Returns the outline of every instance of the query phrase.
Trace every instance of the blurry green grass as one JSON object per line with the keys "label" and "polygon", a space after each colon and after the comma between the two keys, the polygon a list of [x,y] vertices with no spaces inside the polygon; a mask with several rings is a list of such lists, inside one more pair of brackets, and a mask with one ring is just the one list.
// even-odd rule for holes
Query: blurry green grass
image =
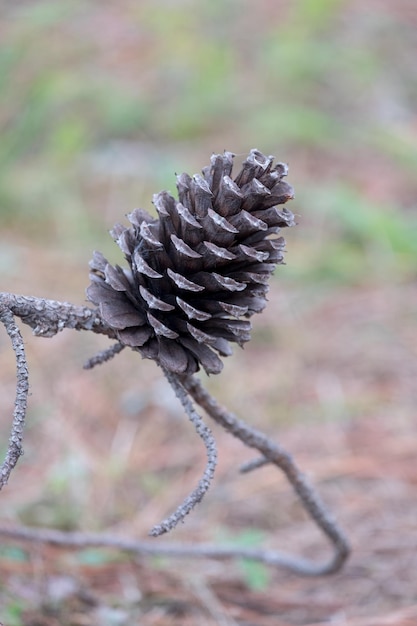
{"label": "blurry green grass", "polygon": [[[377,282],[381,279],[395,281],[415,278],[416,273],[415,262],[417,255],[417,217],[402,210],[401,207],[372,203],[351,186],[340,183],[324,188],[313,186],[306,192],[300,194],[299,201],[303,208],[302,213],[309,216],[305,229],[303,229],[303,217],[298,232],[298,249],[290,252],[286,271],[282,273],[302,281],[313,278],[342,283],[364,283]],[[292,231],[285,236],[291,248]]]}
{"label": "blurry green grass", "polygon": [[[411,26],[401,16],[352,8],[340,0],[299,1],[277,8],[265,0],[259,5],[257,22],[244,16],[253,6],[247,0],[205,3],[192,11],[188,2],[121,2],[116,12],[93,1],[56,3],[49,0],[32,4],[17,2],[2,10],[4,35],[0,49],[0,217],[2,229],[61,248],[110,250],[112,243],[106,231],[136,205],[150,207],[152,193],[164,188],[175,190],[174,174],[186,166],[191,172],[199,169],[212,152],[228,148],[244,153],[253,146],[291,162],[291,173],[297,177],[297,195],[292,208],[301,215],[300,226],[309,230],[295,237],[298,259],[292,254],[289,277],[345,281],[377,280],[388,273],[401,280],[412,276],[416,252],[416,221],[402,197],[393,204],[388,196],[382,207],[358,186],[358,174],[352,167],[358,153],[361,163],[381,159],[410,187],[403,197],[411,197],[416,190],[413,173],[417,162],[417,150],[409,132],[417,87],[414,66],[405,52],[414,35]],[[319,178],[306,167],[297,175],[298,162],[333,163],[334,170]]]}

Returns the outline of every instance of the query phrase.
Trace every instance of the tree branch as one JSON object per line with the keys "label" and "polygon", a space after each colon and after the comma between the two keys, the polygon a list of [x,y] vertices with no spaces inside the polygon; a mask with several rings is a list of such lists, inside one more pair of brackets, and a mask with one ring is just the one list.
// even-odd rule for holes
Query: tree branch
{"label": "tree branch", "polygon": [[156,526],[150,531],[150,535],[155,537],[165,533],[176,527],[179,522],[183,520],[188,513],[201,501],[209,488],[213,477],[217,462],[217,453],[216,444],[212,433],[195,410],[186,392],[176,376],[164,368],[162,368],[167,379],[181,403],[189,419],[194,426],[197,433],[203,441],[206,448],[207,456],[207,465],[203,475],[196,488],[192,492],[180,505],[173,514]]}
{"label": "tree branch", "polygon": [[335,554],[329,562],[318,565],[308,561],[293,560],[293,565],[289,568],[298,574],[311,575],[320,575],[333,573],[339,570],[347,558],[350,552],[348,541],[328,512],[318,495],[298,468],[290,455],[282,448],[276,444],[271,442],[267,436],[246,424],[217,403],[215,399],[205,390],[197,378],[189,376],[182,379],[183,384],[194,400],[198,404],[218,423],[227,431],[239,439],[246,445],[256,449],[269,461],[282,470],[298,495],[305,509],[334,546]]}
{"label": "tree branch", "polygon": [[33,334],[37,336],[51,337],[66,328],[78,330],[84,330],[106,335],[111,338],[116,338],[115,331],[102,320],[98,310],[87,307],[76,306],[69,303],[34,297],[29,297],[7,293],[0,293],[0,306],[10,311],[33,329]]}
{"label": "tree branch", "polygon": [[266,465],[271,463],[272,462],[268,459],[264,457],[259,457],[248,461],[241,465],[239,469],[240,473],[244,474],[245,473],[249,473],[254,470],[262,467]]}
{"label": "tree branch", "polygon": [[126,346],[119,342],[114,344],[108,348],[98,353],[94,356],[89,359],[84,363],[83,368],[87,370],[92,369],[96,366],[104,363],[110,360],[123,350]]}
{"label": "tree branch", "polygon": [[[221,547],[211,544],[188,545],[184,543],[172,543],[166,544],[149,541],[140,541],[133,539],[105,533],[74,532],[21,526],[0,526],[0,537],[26,542],[34,542],[68,548],[83,549],[88,547],[109,548],[141,556],[153,556],[157,555],[182,558],[209,558],[217,560],[224,560],[240,558],[261,562],[269,566],[277,566],[307,576],[318,576],[316,568],[312,568],[310,562],[301,558],[297,559],[285,553],[267,549],[246,548],[225,546]],[[325,571],[324,574],[330,574],[332,571]]]}
{"label": "tree branch", "polygon": [[15,406],[13,414],[13,419],[7,452],[3,463],[0,468],[0,491],[7,482],[11,473],[18,460],[23,453],[22,443],[27,405],[27,399],[29,387],[28,380],[28,371],[23,342],[20,332],[14,321],[13,316],[9,309],[0,303],[0,320],[4,325],[11,340],[13,349],[16,357],[16,389]]}
{"label": "tree branch", "polygon": [[0,293],[0,320],[4,325],[11,340],[16,357],[16,394],[11,433],[5,459],[0,468],[0,491],[7,482],[11,473],[23,451],[23,433],[26,415],[28,390],[28,370],[22,337],[13,316],[19,317],[23,322],[31,327],[35,335],[45,337],[51,337],[66,328],[96,332],[114,338],[116,332],[103,322],[97,310],[86,307],[80,307],[64,302],[33,297],[28,297],[7,293]]}

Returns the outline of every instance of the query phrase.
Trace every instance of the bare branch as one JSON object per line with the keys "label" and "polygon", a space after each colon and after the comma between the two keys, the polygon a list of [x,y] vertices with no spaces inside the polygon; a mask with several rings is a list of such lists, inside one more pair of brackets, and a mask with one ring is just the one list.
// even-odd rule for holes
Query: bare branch
{"label": "bare branch", "polygon": [[11,432],[8,445],[8,449],[3,463],[0,468],[0,490],[7,483],[12,471],[23,452],[22,446],[29,386],[28,381],[28,371],[23,342],[20,332],[14,321],[13,316],[9,309],[0,303],[0,320],[4,325],[11,340],[16,359],[16,390],[15,405]]}
{"label": "bare branch", "polygon": [[[318,495],[298,468],[290,455],[261,432],[253,429],[217,403],[213,397],[205,390],[198,379],[187,375],[182,380],[183,385],[193,398],[211,417],[231,434],[239,439],[246,445],[256,449],[267,459],[282,470],[298,495],[305,509],[334,546],[335,554],[329,562],[318,565],[309,561],[294,559],[290,569],[298,574],[311,575],[321,575],[333,573],[339,570],[348,557],[350,550],[348,542],[343,533],[328,512]],[[288,567],[288,561],[284,566]]]}
{"label": "bare branch", "polygon": [[[153,556],[158,555],[182,558],[209,558],[223,561],[231,559],[242,558],[260,562],[270,566],[278,566],[305,576],[318,576],[316,569],[309,561],[302,559],[296,559],[286,553],[270,550],[251,548],[230,547],[211,544],[188,545],[183,543],[173,543],[165,544],[152,541],[141,541],[113,534],[63,531],[52,529],[36,528],[21,526],[0,526],[0,537],[26,542],[34,542],[68,548],[81,549],[89,547],[109,548],[141,556]],[[332,571],[325,571],[324,574],[330,574]]]}
{"label": "bare branch", "polygon": [[66,328],[78,330],[84,330],[106,335],[112,338],[116,338],[115,331],[103,321],[97,309],[77,306],[64,302],[33,297],[29,297],[7,293],[0,293],[0,305],[9,310],[23,322],[31,327],[35,335],[45,337],[51,337]]}
{"label": "bare branch", "polygon": [[126,346],[119,342],[114,344],[108,348],[100,352],[94,356],[87,360],[83,367],[85,370],[91,369],[98,365],[102,364],[107,361],[111,359],[123,350]]}
{"label": "bare branch", "polygon": [[207,456],[207,465],[202,477],[197,486],[172,514],[158,525],[154,526],[150,532],[150,536],[158,536],[167,532],[176,527],[179,522],[183,520],[188,513],[201,501],[209,488],[213,477],[217,462],[217,452],[215,440],[210,430],[205,424],[194,408],[187,394],[176,375],[162,367],[165,375],[176,395],[181,402],[187,415],[194,426],[197,433],[203,441],[206,448]]}
{"label": "bare branch", "polygon": [[[103,322],[97,310],[77,306],[67,303],[33,297],[28,297],[7,293],[0,293],[0,321],[4,324],[12,343],[16,358],[16,395],[11,434],[5,459],[0,468],[0,491],[7,482],[11,473],[23,451],[22,445],[27,406],[28,386],[28,371],[22,336],[14,320],[14,316],[20,317],[22,321],[33,329],[33,333],[38,336],[51,337],[65,328],[80,330],[89,330],[115,338],[115,332]],[[121,350],[123,346],[116,351],[113,346],[114,353]]]}
{"label": "bare branch", "polygon": [[247,473],[271,463],[272,462],[268,459],[264,457],[260,457],[253,459],[241,465],[239,469],[240,473]]}

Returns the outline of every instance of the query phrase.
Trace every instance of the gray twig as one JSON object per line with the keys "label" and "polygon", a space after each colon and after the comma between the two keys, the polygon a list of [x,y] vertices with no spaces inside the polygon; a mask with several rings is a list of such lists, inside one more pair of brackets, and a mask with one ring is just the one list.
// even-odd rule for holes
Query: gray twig
{"label": "gray twig", "polygon": [[[307,576],[317,576],[316,567],[312,567],[309,561],[301,559],[297,559],[285,553],[267,549],[247,548],[232,546],[220,546],[212,544],[205,544],[191,545],[184,543],[159,543],[152,540],[141,541],[108,533],[79,532],[21,526],[0,526],[0,536],[14,540],[26,542],[32,542],[69,548],[82,549],[89,547],[109,548],[141,556],[162,556],[184,558],[209,558],[222,561],[231,559],[242,558],[263,563],[269,566],[276,566],[295,572],[295,567],[302,568],[298,573]],[[331,574],[329,570],[324,574]]]}
{"label": "gray twig", "polygon": [[0,293],[0,320],[4,325],[11,340],[16,357],[16,394],[11,433],[4,462],[0,468],[0,491],[7,482],[23,451],[23,433],[26,415],[28,390],[28,371],[23,341],[20,331],[14,321],[14,316],[19,317],[23,322],[31,327],[35,335],[46,337],[51,337],[65,328],[80,330],[90,330],[115,338],[115,332],[103,322],[97,310],[86,307],[78,307],[68,303],[33,297],[28,297],[7,293]]}
{"label": "gray twig", "polygon": [[7,483],[11,473],[21,455],[23,454],[23,433],[25,422],[27,403],[27,399],[29,387],[28,380],[28,371],[23,342],[20,332],[14,321],[13,316],[9,309],[0,303],[0,320],[4,325],[11,340],[16,359],[16,393],[11,432],[9,440],[8,448],[5,459],[0,468],[0,490]]}
{"label": "gray twig", "polygon": [[119,342],[114,344],[108,348],[98,353],[94,356],[89,359],[84,363],[83,368],[87,370],[93,368],[98,365],[102,364],[107,361],[111,359],[123,350],[126,346]]}
{"label": "gray twig", "polygon": [[72,305],[70,303],[34,297],[29,297],[8,293],[0,293],[0,306],[9,310],[23,322],[31,327],[35,336],[51,337],[66,328],[78,330],[84,330],[106,335],[112,338],[116,338],[115,331],[103,321],[97,309]]}
{"label": "gray twig", "polygon": [[267,436],[246,424],[217,403],[215,399],[206,391],[199,380],[194,377],[188,376],[182,378],[182,383],[194,400],[198,404],[218,423],[227,431],[242,441],[245,445],[257,449],[265,458],[282,470],[298,495],[305,509],[334,546],[335,553],[329,562],[318,564],[306,560],[292,559],[291,569],[298,574],[311,575],[321,575],[333,573],[339,570],[347,558],[350,552],[348,541],[334,519],[330,515],[321,499],[298,468],[292,458],[283,448],[272,442]]}
{"label": "gray twig", "polygon": [[195,410],[186,392],[178,379],[178,377],[164,368],[162,368],[167,379],[181,403],[189,419],[194,426],[197,433],[203,441],[206,448],[207,458],[207,464],[204,473],[197,486],[170,516],[164,520],[159,524],[154,526],[150,532],[150,536],[158,536],[172,530],[201,501],[209,488],[213,477],[217,462],[217,452],[215,440],[210,430],[204,423],[201,417]]}
{"label": "gray twig", "polygon": [[248,461],[241,465],[239,469],[240,473],[247,473],[271,463],[270,459],[268,459],[264,457],[259,457]]}

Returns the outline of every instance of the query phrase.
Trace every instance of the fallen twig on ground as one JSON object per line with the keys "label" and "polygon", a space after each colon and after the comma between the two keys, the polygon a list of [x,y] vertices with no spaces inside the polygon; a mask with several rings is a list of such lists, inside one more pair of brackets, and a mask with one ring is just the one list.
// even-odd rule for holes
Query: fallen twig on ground
{"label": "fallen twig on ground", "polygon": [[[90,331],[107,335],[118,342],[88,361],[87,368],[103,363],[128,346],[160,366],[206,448],[207,466],[197,486],[168,518],[153,527],[150,534],[156,536],[172,530],[202,499],[207,492],[216,466],[217,452],[213,436],[193,407],[190,397],[228,432],[248,446],[257,450],[263,456],[243,468],[247,471],[269,462],[282,470],[308,513],[332,544],[335,553],[328,562],[316,564],[311,561],[272,551],[233,551],[233,555],[259,559],[306,576],[330,574],[341,568],[349,553],[348,544],[343,534],[288,453],[262,433],[252,428],[216,403],[194,375],[202,368],[209,374],[219,374],[224,366],[221,358],[232,354],[230,343],[242,345],[250,339],[250,317],[264,310],[269,279],[276,267],[283,263],[285,240],[279,234],[281,229],[295,225],[294,215],[283,205],[294,197],[294,189],[285,180],[289,166],[252,148],[235,178],[231,178],[234,155],[230,152],[212,155],[209,165],[192,177],[185,173],[177,177],[178,201],[166,191],[154,195],[153,202],[159,217],[154,218],[144,209],[136,209],[128,215],[130,226],[116,224],[111,233],[129,263],[127,268],[111,265],[100,252],[94,252],[90,265],[90,281],[86,296],[97,308],[77,307],[67,303],[0,293],[0,317],[12,339],[17,361],[17,393],[12,433],[3,469],[3,486],[22,452],[22,434],[26,410],[27,370],[22,341],[13,319],[15,315],[31,327],[36,336],[50,337],[65,328]],[[72,535],[61,534],[53,536],[65,546]],[[121,546],[119,537],[105,538],[112,546]],[[88,543],[87,535],[77,534],[78,541]]]}

